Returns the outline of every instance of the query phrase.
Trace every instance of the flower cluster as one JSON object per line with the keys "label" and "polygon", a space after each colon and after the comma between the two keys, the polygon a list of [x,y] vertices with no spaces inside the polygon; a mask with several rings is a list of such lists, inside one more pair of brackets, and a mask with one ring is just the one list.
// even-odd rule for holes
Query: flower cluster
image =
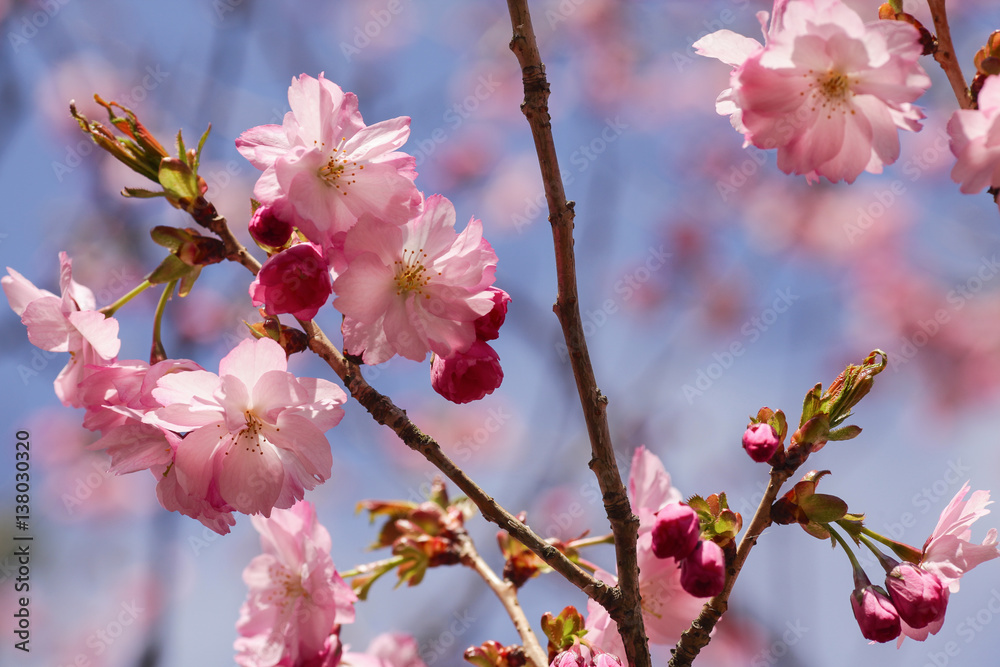
{"label": "flower cluster", "polygon": [[[917,131],[924,114],[912,104],[930,85],[930,80],[918,61],[922,51],[918,29],[902,21],[879,21],[867,23],[841,0],[776,0],[765,35],[765,45],[727,30],[716,31],[693,44],[698,54],[715,58],[733,66],[729,88],[717,98],[717,113],[730,116],[733,127],[745,136],[745,144],[767,149],[777,148],[778,167],[786,173],[804,174],[811,182],[822,176],[833,182],[853,182],[862,171],[877,173],[900,156],[898,129]],[[759,14],[763,28],[768,14]]]}
{"label": "flower cluster", "polygon": [[[907,637],[920,641],[939,631],[943,624],[950,594],[959,591],[959,579],[976,565],[1000,556],[997,544],[997,529],[990,529],[981,544],[970,542],[972,523],[989,512],[986,506],[990,504],[989,491],[976,491],[965,501],[970,488],[967,482],[943,511],[937,525],[921,551],[880,537],[880,541],[889,544],[895,552],[909,556],[914,560],[901,562],[884,556],[872,547],[886,571],[885,587],[874,586],[855,561],[855,588],[850,597],[855,616],[864,637],[874,642],[887,642],[898,638],[898,646]],[[872,546],[868,540],[862,539],[868,546]]]}
{"label": "flower cluster", "polygon": [[323,77],[315,79],[304,74],[293,80],[289,90],[290,107],[282,125],[263,125],[244,132],[236,142],[241,153],[262,171],[253,192],[262,205],[255,213],[250,229],[256,241],[272,254],[251,287],[252,300],[270,315],[285,313],[310,320],[334,292],[333,306],[345,316],[342,327],[345,351],[369,364],[379,364],[397,355],[420,362],[433,352],[432,385],[445,398],[461,403],[480,399],[498,387],[503,377],[497,353],[484,342],[495,337],[510,297],[492,286],[497,257],[482,235],[482,223],[473,217],[461,233],[455,231],[456,215],[452,203],[441,195],[425,197],[415,188],[414,158],[398,150],[409,135],[409,119],[401,117],[366,126],[359,112],[357,98]]}
{"label": "flower cluster", "polygon": [[232,511],[268,516],[273,508],[288,508],[331,474],[332,454],[324,433],[341,421],[346,394],[331,382],[313,378],[298,378],[287,372],[287,356],[279,344],[268,338],[245,340],[221,360],[219,375],[209,372],[190,360],[169,359],[150,365],[140,360],[119,360],[118,321],[95,310],[93,292],[72,280],[71,259],[60,253],[62,298],[37,288],[14,270],[1,281],[12,308],[22,316],[32,342],[45,350],[70,352],[71,360],[56,380],[56,393],[65,404],[85,408],[84,426],[103,435],[90,448],[107,451],[111,458],[110,472],[122,474],[149,469],[157,479],[157,497],[164,508],[193,517],[223,535],[234,523]]}
{"label": "flower cluster", "polygon": [[701,539],[701,528],[699,516],[690,506],[682,503],[674,503],[668,505],[656,513],[656,522],[652,531],[652,549],[655,556],[661,559],[673,558],[680,566],[680,584],[685,591],[696,597],[710,597],[720,593],[725,583],[725,558],[722,548],[713,541]]}

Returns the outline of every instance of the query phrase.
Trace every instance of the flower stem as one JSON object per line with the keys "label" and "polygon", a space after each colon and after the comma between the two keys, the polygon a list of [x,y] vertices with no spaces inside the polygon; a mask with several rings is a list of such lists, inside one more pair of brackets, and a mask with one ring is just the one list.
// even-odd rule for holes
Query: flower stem
{"label": "flower stem", "polygon": [[154,317],[153,336],[150,357],[150,366],[168,358],[161,340],[161,329],[162,317],[165,310],[166,304],[173,292],[178,281],[174,280],[169,282],[161,295],[157,305]]}
{"label": "flower stem", "polygon": [[[853,551],[850,546],[833,526],[832,524],[824,524],[834,538],[840,545],[846,553],[855,571],[863,570]],[[870,545],[867,545],[877,553],[879,552]],[[862,541],[867,542],[867,540]]]}
{"label": "flower stem", "polygon": [[113,316],[116,312],[120,308],[147,289],[153,285],[147,280],[146,280],[121,297],[113,303],[99,310],[103,314],[108,317]]}

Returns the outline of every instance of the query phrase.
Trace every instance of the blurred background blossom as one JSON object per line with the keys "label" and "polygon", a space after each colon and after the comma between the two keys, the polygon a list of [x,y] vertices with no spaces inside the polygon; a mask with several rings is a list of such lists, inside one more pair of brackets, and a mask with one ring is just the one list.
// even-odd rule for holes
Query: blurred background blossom
{"label": "blurred background blossom", "polygon": [[[730,68],[693,54],[692,42],[721,27],[756,36],[759,1],[541,0],[531,7],[550,81],[554,130],[569,197],[575,200],[581,308],[621,463],[642,443],[659,455],[684,494],[727,491],[733,509],[750,516],[763,489],[765,471],[738,452],[747,417],[764,404],[796,415],[804,391],[879,347],[889,352],[890,367],[853,419],[866,430],[858,439],[826,448],[814,463],[835,473],[824,483],[881,532],[919,547],[962,482],[1000,492],[1000,264],[1000,218],[988,196],[963,196],[947,176],[954,161],[941,132],[956,103],[941,71],[924,59],[934,86],[919,102],[928,116],[923,132],[902,136],[902,157],[880,175],[863,174],[855,185],[814,184],[778,173],[773,152],[742,148],[742,139],[713,108]],[[89,118],[102,119],[92,94],[129,105],[164,142],[180,128],[191,142],[212,122],[201,170],[213,201],[245,244],[251,189],[259,173],[237,153],[233,140],[248,127],[281,121],[292,76],[320,73],[357,95],[367,124],[405,114],[413,119],[407,151],[417,158],[419,189],[451,198],[461,223],[476,215],[499,256],[497,284],[513,298],[497,347],[505,372],[504,386],[476,405],[452,405],[430,391],[427,366],[397,358],[368,372],[373,385],[390,395],[497,499],[545,534],[565,538],[607,532],[574,388],[552,305],[555,292],[547,218],[529,130],[518,108],[522,95],[505,3],[396,0],[285,5],[244,0],[161,3],[0,0],[0,198],[8,208],[0,227],[0,258],[41,287],[55,290],[60,249],[74,258],[74,277],[107,305],[137,284],[161,260],[148,229],[194,223],[161,201],[126,201],[117,193],[142,179],[93,147],[67,113],[71,98]],[[246,516],[225,539],[157,506],[148,474],[113,478],[101,472],[100,456],[82,449],[95,437],[77,427],[83,413],[60,408],[51,385],[66,359],[32,348],[17,317],[8,311],[0,321],[6,452],[0,459],[0,497],[13,498],[13,439],[19,428],[32,434],[32,652],[27,657],[0,642],[0,665],[232,665],[234,626],[245,591],[240,572],[260,548]],[[997,574],[987,566],[969,574],[937,637],[901,648],[866,645],[850,611],[851,574],[843,557],[794,529],[771,528],[751,557],[707,665],[916,665],[951,657],[958,664],[987,664],[997,653]],[[471,572],[454,568],[434,570],[417,589],[377,584],[342,638],[357,651],[386,630],[412,632],[429,667],[461,664],[462,649],[488,640],[517,641],[505,615]],[[308,495],[334,539],[333,560],[342,571],[382,555],[365,551],[376,535],[354,506],[362,498],[418,499],[435,473],[354,405],[331,437],[334,477]],[[258,318],[247,293],[249,274],[229,264],[207,267],[192,296],[169,305],[165,328],[167,353],[213,368]],[[1000,10],[992,0],[948,2],[957,51],[968,77],[973,54],[1000,23]],[[144,294],[120,311],[124,359],[147,355],[156,294]],[[530,618],[586,602],[578,591],[551,575],[528,583],[521,598]],[[7,629],[14,603],[8,553],[13,504],[0,505],[0,609]],[[477,518],[468,525],[481,550],[497,570],[496,528]],[[297,374],[332,377],[314,356],[298,355],[289,366]],[[329,308],[316,320],[333,335],[341,318]],[[614,566],[610,547],[585,555],[606,568]],[[907,9],[930,24],[925,2],[906,2]],[[878,2],[850,2],[872,19]]]}

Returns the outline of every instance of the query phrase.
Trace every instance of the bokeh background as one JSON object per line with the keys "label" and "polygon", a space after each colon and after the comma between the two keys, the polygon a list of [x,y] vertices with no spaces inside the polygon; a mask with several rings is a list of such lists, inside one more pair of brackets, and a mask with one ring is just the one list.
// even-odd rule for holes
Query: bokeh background
{"label": "bokeh background", "polygon": [[[934,86],[921,100],[928,117],[920,134],[904,133],[902,157],[881,175],[863,174],[854,185],[813,184],[777,172],[773,153],[748,149],[713,105],[729,74],[726,65],[695,56],[689,45],[704,33],[723,28],[758,37],[760,1],[653,2],[606,0],[542,0],[531,7],[552,90],[553,126],[570,198],[575,199],[581,305],[621,464],[642,444],[659,455],[684,494],[723,492],[748,521],[767,476],[739,450],[746,418],[764,404],[796,418],[803,393],[879,347],[892,362],[852,421],[865,428],[857,440],[827,446],[811,463],[833,471],[822,490],[842,496],[877,530],[920,547],[961,484],[1000,491],[1000,265],[1000,214],[988,195],[962,196],[948,177],[953,161],[944,127],[956,103],[941,71],[926,58]],[[292,76],[321,73],[358,95],[366,122],[409,115],[421,190],[450,197],[462,221],[476,215],[500,258],[496,282],[514,297],[497,347],[507,376],[498,392],[475,405],[454,406],[430,391],[427,365],[396,359],[367,374],[500,501],[548,537],[606,533],[572,378],[551,306],[555,295],[550,239],[530,133],[518,107],[522,96],[505,3],[397,0],[276,3],[234,0],[158,3],[0,0],[0,263],[55,291],[60,249],[74,257],[74,276],[106,305],[141,281],[162,257],[147,233],[154,224],[193,225],[161,200],[124,200],[118,192],[142,179],[95,149],[67,114],[69,99],[98,119],[93,92],[131,107],[166,142],[181,127],[190,143],[212,122],[202,166],[211,198],[243,239],[256,172],[234,149],[235,136],[254,125],[281,121]],[[149,474],[108,477],[103,456],[83,450],[94,437],[79,426],[83,414],[58,405],[51,385],[66,359],[30,346],[17,316],[0,316],[0,423],[0,665],[190,666],[232,664],[234,625],[245,591],[240,574],[260,545],[246,516],[224,539],[158,506]],[[761,540],[733,594],[727,645],[704,665],[994,665],[1000,644],[1000,579],[994,562],[965,577],[940,634],[923,644],[868,646],[850,611],[851,570],[843,554],[793,528],[771,528]],[[461,650],[486,640],[517,641],[504,613],[470,570],[432,570],[421,587],[393,590],[391,579],[379,583],[342,636],[357,651],[384,630],[413,632],[429,667],[463,664]],[[333,557],[340,570],[384,555],[367,551],[377,532],[353,507],[362,498],[421,499],[435,472],[353,404],[344,423],[329,433],[335,461],[332,479],[308,495],[334,538]],[[211,370],[257,318],[247,295],[249,275],[238,265],[209,266],[191,297],[169,304],[166,343],[170,356],[194,358]],[[14,440],[21,428],[32,433],[31,654],[14,651],[12,549]],[[971,56],[1000,23],[1000,10],[992,0],[948,2],[961,65],[971,77]],[[148,355],[155,294],[146,294],[121,310],[123,359]],[[586,600],[569,585],[551,576],[531,581],[521,594],[530,619]],[[494,527],[477,518],[469,527],[486,558],[499,570]],[[333,377],[315,358],[300,354],[291,367],[301,375]],[[335,335],[340,317],[329,308],[317,320]],[[588,551],[590,560],[612,567],[611,549]],[[974,529],[977,540],[1000,521],[994,513]],[[926,3],[907,1],[907,9],[926,19]],[[851,3],[873,17],[877,1]]]}

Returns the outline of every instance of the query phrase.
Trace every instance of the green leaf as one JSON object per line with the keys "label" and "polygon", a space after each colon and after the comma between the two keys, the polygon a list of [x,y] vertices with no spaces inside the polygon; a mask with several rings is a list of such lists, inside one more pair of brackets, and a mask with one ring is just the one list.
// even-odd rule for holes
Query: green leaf
{"label": "green leaf", "polygon": [[164,158],[160,164],[158,178],[166,193],[171,199],[194,201],[200,194],[195,174],[185,162],[175,158]]}
{"label": "green leaf", "polygon": [[840,498],[829,494],[812,494],[800,499],[799,505],[811,521],[824,524],[839,520],[847,514],[848,507],[846,502]]}
{"label": "green leaf", "polygon": [[830,441],[841,441],[853,439],[859,435],[862,431],[861,427],[854,425],[850,425],[835,430],[829,431],[827,438]]}
{"label": "green leaf", "polygon": [[204,145],[209,135],[211,128],[211,124],[210,122],[207,128],[201,137],[198,144],[193,164],[191,166],[196,175],[200,164],[200,156]]}
{"label": "green leaf", "polygon": [[153,191],[146,189],[140,188],[124,187],[121,194],[126,197],[139,198],[153,198],[166,196],[166,192],[160,191]]}
{"label": "green leaf", "polygon": [[187,275],[193,268],[183,262],[175,255],[171,254],[164,258],[163,262],[146,278],[151,284],[162,284],[181,279]]}
{"label": "green leaf", "polygon": [[189,271],[181,278],[178,289],[178,296],[182,298],[187,296],[191,291],[202,270],[203,266],[195,266],[193,267],[189,267]]}

